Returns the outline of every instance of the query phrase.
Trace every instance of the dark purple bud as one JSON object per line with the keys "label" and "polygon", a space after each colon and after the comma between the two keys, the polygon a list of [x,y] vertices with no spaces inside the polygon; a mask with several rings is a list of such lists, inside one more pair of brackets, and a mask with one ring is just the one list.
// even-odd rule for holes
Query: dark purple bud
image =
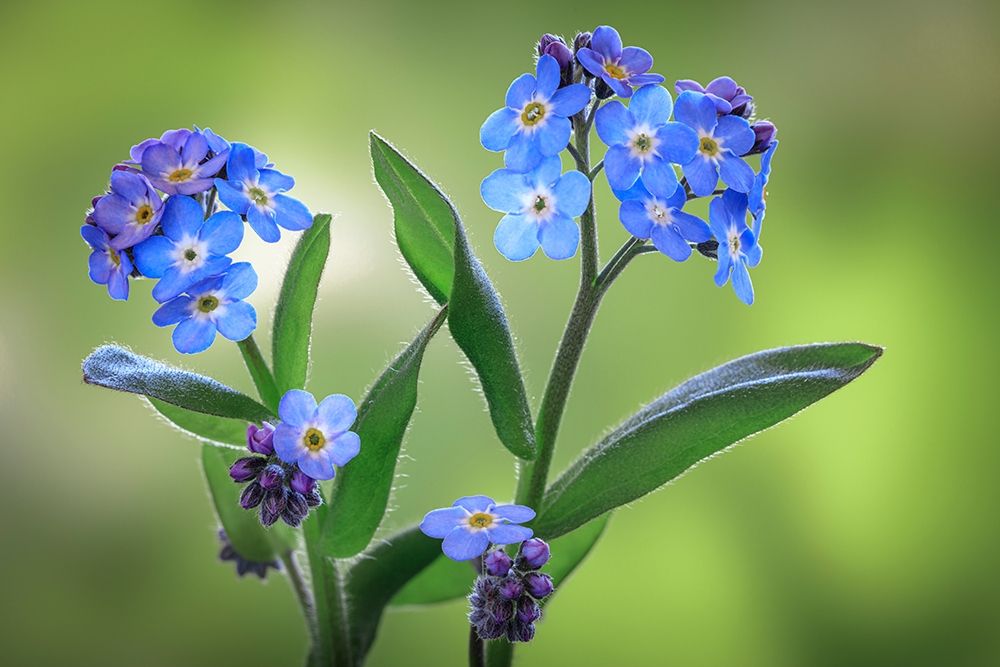
{"label": "dark purple bud", "polygon": [[533,623],[523,623],[516,621],[509,624],[506,629],[506,635],[508,640],[512,642],[530,642],[533,638],[535,634],[535,627]]}
{"label": "dark purple bud", "polygon": [[267,512],[276,516],[280,516],[281,512],[285,509],[288,492],[282,487],[269,489],[265,492],[261,507],[263,512],[265,509]]}
{"label": "dark purple bud", "polygon": [[306,502],[309,507],[317,507],[322,504],[323,500],[318,486],[314,486],[312,490],[309,494],[305,494],[305,498]]}
{"label": "dark purple bud", "polygon": [[235,482],[240,483],[246,482],[256,478],[261,472],[266,464],[266,459],[255,456],[241,458],[235,461],[229,469],[229,473],[231,477]]}
{"label": "dark purple bud", "polygon": [[499,599],[492,605],[488,607],[488,611],[493,621],[500,624],[504,624],[510,621],[514,615],[514,602],[509,600]]}
{"label": "dark purple bud", "polygon": [[761,120],[752,124],[751,127],[755,134],[755,143],[747,155],[765,152],[774,140],[776,135],[777,130],[775,125],[769,121]]}
{"label": "dark purple bud", "polygon": [[527,593],[536,599],[543,599],[554,591],[554,585],[550,576],[534,572],[526,574],[523,580]]}
{"label": "dark purple bud", "polygon": [[290,491],[286,497],[286,504],[281,516],[282,520],[289,525],[294,527],[299,525],[308,514],[309,508],[303,495],[295,491]]}
{"label": "dark purple bud", "polygon": [[484,640],[492,640],[501,638],[504,634],[506,629],[506,624],[497,623],[487,616],[487,617],[475,625],[478,636]]}
{"label": "dark purple bud", "polygon": [[247,448],[252,452],[268,456],[274,454],[273,441],[274,429],[268,422],[264,422],[260,427],[253,423],[247,425]]}
{"label": "dark purple bud", "polygon": [[512,566],[512,559],[501,549],[496,549],[488,553],[484,559],[486,570],[488,574],[499,577],[506,577]]}
{"label": "dark purple bud", "polygon": [[580,32],[575,36],[573,46],[574,52],[578,52],[581,48],[590,48],[592,36],[590,32]]}
{"label": "dark purple bud", "polygon": [[529,598],[525,597],[519,600],[517,604],[517,619],[520,623],[529,624],[540,618],[541,614],[541,610],[540,606]]}
{"label": "dark purple bud", "polygon": [[274,524],[280,517],[280,512],[276,513],[268,509],[266,506],[262,505],[259,514],[260,521],[263,526],[268,527]]}
{"label": "dark purple bud", "polygon": [[263,499],[265,492],[258,482],[254,481],[249,484],[243,491],[240,498],[240,504],[243,509],[250,510],[260,505]]}
{"label": "dark purple bud", "polygon": [[315,480],[304,473],[301,470],[297,469],[291,474],[290,486],[293,490],[305,496],[309,495],[315,489]]}
{"label": "dark purple bud", "polygon": [[518,558],[518,565],[519,569],[535,570],[539,569],[547,563],[550,557],[550,549],[548,544],[542,540],[537,538],[533,538],[523,542],[520,547]]}
{"label": "dark purple bud", "polygon": [[259,482],[264,488],[269,490],[277,488],[282,485],[285,477],[285,472],[281,465],[275,464],[270,464],[261,472]]}
{"label": "dark purple bud", "polygon": [[499,587],[499,592],[502,597],[509,600],[514,600],[520,597],[524,592],[524,586],[520,579],[516,577],[507,577],[502,580]]}
{"label": "dark purple bud", "polygon": [[595,82],[595,94],[597,98],[603,100],[613,97],[615,94],[614,90],[601,79],[597,79]]}

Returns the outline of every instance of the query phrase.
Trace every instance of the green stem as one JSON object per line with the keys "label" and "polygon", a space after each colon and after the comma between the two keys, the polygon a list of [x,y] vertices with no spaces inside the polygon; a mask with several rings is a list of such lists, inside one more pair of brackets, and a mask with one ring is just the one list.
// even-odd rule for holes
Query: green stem
{"label": "green stem", "polygon": [[272,373],[265,359],[252,334],[238,344],[245,363],[261,398],[267,407],[276,412],[280,396]]}
{"label": "green stem", "polygon": [[[580,218],[581,236],[581,292],[590,286],[596,276],[599,258],[598,241],[596,229],[596,213],[592,188],[591,190],[588,206]],[[575,138],[575,150],[573,154],[576,160],[578,170],[592,179],[590,162],[589,139],[593,116],[600,102],[596,101],[584,122],[584,111],[577,118],[574,124]]]}
{"label": "green stem", "polygon": [[469,636],[469,667],[485,667],[485,649],[483,640],[479,636],[476,630],[475,626],[470,625]]}
{"label": "green stem", "polygon": [[287,550],[281,554],[280,558],[284,568],[284,570],[295,593],[301,609],[307,621],[310,622],[313,616],[313,602],[308,587],[303,578],[300,570],[295,560],[293,550]]}
{"label": "green stem", "polygon": [[320,543],[321,522],[317,511],[304,523],[303,528],[313,589],[314,664],[323,667],[349,667],[354,665],[353,648],[350,640],[349,619],[341,574],[335,561],[324,555]]}

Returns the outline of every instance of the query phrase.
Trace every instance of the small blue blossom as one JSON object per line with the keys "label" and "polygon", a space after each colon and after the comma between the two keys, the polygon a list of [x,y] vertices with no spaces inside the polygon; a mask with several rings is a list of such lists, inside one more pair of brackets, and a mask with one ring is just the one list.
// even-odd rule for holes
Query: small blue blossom
{"label": "small blue blossom", "polygon": [[328,396],[318,404],[310,393],[300,390],[289,390],[282,398],[279,404],[279,415],[282,421],[275,429],[273,443],[276,454],[284,462],[295,465],[310,478],[321,480],[332,479],[336,473],[335,466],[343,467],[359,453],[361,443],[358,434],[349,430],[356,420],[357,412],[354,402],[347,396],[339,394]]}
{"label": "small blue blossom", "polygon": [[127,254],[116,250],[111,246],[110,239],[105,231],[91,224],[86,224],[81,227],[81,236],[91,246],[92,251],[89,257],[89,276],[94,283],[106,285],[109,296],[113,299],[120,300],[127,300],[129,293],[129,277],[132,271],[132,264]]}
{"label": "small blue blossom", "polygon": [[754,180],[754,172],[740,156],[748,152],[754,144],[755,136],[748,122],[741,117],[729,115],[718,117],[714,101],[705,94],[689,91],[679,94],[675,108],[675,118],[696,131],[699,138],[698,152],[692,160],[682,165],[682,170],[694,194],[700,197],[712,195],[720,177],[730,188],[743,193],[749,192]]}
{"label": "small blue blossom", "polygon": [[728,188],[721,197],[714,198],[710,204],[710,226],[718,245],[718,268],[714,278],[717,285],[721,287],[732,277],[733,288],[739,298],[748,305],[753,304],[754,294],[748,269],[756,266],[761,260],[762,250],[756,239],[752,230],[746,225],[747,205],[747,195]]}
{"label": "small blue blossom", "polygon": [[303,203],[283,193],[294,187],[294,179],[274,169],[256,167],[257,159],[255,150],[246,144],[233,143],[226,168],[226,180],[219,178],[215,180],[219,198],[229,209],[245,218],[256,233],[266,242],[277,242],[280,237],[279,226],[292,231],[299,231],[309,228],[313,221],[312,215]]}
{"label": "small blue blossom", "polygon": [[482,555],[491,544],[505,545],[522,542],[532,536],[532,530],[517,524],[532,520],[535,516],[534,510],[523,505],[503,504],[499,505],[491,498],[482,495],[459,498],[451,507],[433,510],[426,515],[420,525],[420,530],[429,537],[443,539],[442,548],[446,556],[457,561],[466,561]]}
{"label": "small blue blossom", "polygon": [[225,271],[232,262],[227,255],[239,247],[243,237],[243,222],[237,214],[226,211],[216,213],[206,220],[201,205],[191,197],[175,195],[167,199],[161,223],[164,233],[150,238],[135,247],[135,262],[143,276],[160,279],[152,291],[152,296],[161,303],[177,296],[196,283]]}
{"label": "small blue blossom", "polygon": [[122,250],[128,248],[144,240],[153,234],[162,215],[163,203],[150,182],[145,176],[133,170],[121,168],[112,171],[110,182],[110,192],[98,199],[95,203],[91,219],[112,237],[110,243],[115,250]]}
{"label": "small blue blossom", "polygon": [[177,324],[171,336],[175,347],[180,353],[191,354],[201,352],[211,347],[218,332],[228,339],[237,342],[246,339],[256,327],[256,310],[243,300],[257,288],[258,277],[249,263],[242,262],[231,265],[225,275],[208,278],[187,289],[185,294],[164,303],[153,315],[153,323],[161,327]]}
{"label": "small blue blossom", "polygon": [[685,91],[692,91],[705,94],[714,102],[718,115],[734,115],[749,118],[753,113],[753,98],[729,76],[723,76],[715,79],[706,86],[692,80],[680,80],[675,83],[675,90],[679,94]]}
{"label": "small blue blossom", "polygon": [[[227,153],[231,148],[231,144],[226,139],[219,135],[209,128],[206,128],[201,130],[209,144],[210,148],[214,154],[218,154]],[[251,146],[254,153],[254,164],[257,169],[273,167],[273,163],[269,162],[267,155]]]}
{"label": "small blue blossom", "polygon": [[670,197],[665,198],[653,195],[639,181],[627,192],[614,192],[622,201],[619,214],[622,224],[633,236],[643,239],[652,239],[653,244],[659,251],[678,262],[685,261],[693,253],[689,243],[702,243],[712,238],[711,229],[702,219],[681,210],[687,201],[687,196],[683,188],[678,187]]}
{"label": "small blue blossom", "polygon": [[540,245],[548,257],[555,259],[566,259],[574,255],[579,244],[580,229],[573,219],[584,212],[590,201],[591,181],[579,171],[571,171],[561,175],[561,161],[556,155],[545,159],[535,170],[526,174],[507,169],[500,169],[489,175],[481,184],[481,196],[490,208],[506,214],[501,220],[494,235],[494,241],[499,252],[512,261],[520,261],[532,257]]}
{"label": "small blue blossom", "polygon": [[759,240],[766,211],[766,189],[771,169],[771,160],[779,142],[774,139],[761,156],[760,170],[755,179],[752,187],[748,195],[748,202],[749,210],[754,220],[753,230],[755,238]]}
{"label": "small blue blossom", "polygon": [[165,133],[160,140],[147,140],[135,146],[130,153],[133,160],[140,162],[143,172],[158,189],[168,194],[193,195],[207,190],[212,187],[214,177],[225,164],[228,157],[227,153],[216,154],[209,158],[210,146],[203,132],[180,129]]}
{"label": "small blue blossom", "polygon": [[590,100],[591,92],[587,85],[573,84],[560,88],[560,66],[556,59],[546,54],[539,57],[535,76],[525,73],[513,81],[506,94],[505,106],[489,116],[480,130],[481,143],[489,151],[505,151],[505,166],[512,171],[526,172],[535,168],[544,158],[556,155],[567,147],[571,132],[569,117],[581,111]]}
{"label": "small blue blossom", "polygon": [[668,122],[673,106],[669,93],[660,85],[646,85],[637,90],[627,109],[621,102],[612,101],[598,110],[595,117],[595,123],[599,137],[610,147],[603,163],[610,186],[617,190],[627,190],[641,177],[646,189],[665,197],[673,193],[679,183],[671,163],[688,163],[695,157],[699,144],[698,136],[693,129],[681,123]]}
{"label": "small blue blossom", "polygon": [[664,82],[664,77],[658,74],[647,73],[653,64],[653,58],[646,50],[636,47],[624,47],[619,33],[611,26],[600,26],[593,32],[589,47],[580,48],[577,53],[577,57],[582,66],[592,75],[601,79],[619,96],[626,98],[632,95],[632,88],[650,84],[658,84]]}

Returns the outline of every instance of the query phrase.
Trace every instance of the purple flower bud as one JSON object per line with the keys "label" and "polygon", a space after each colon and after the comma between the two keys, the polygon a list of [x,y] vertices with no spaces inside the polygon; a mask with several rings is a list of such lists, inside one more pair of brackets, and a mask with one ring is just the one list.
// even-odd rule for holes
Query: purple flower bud
{"label": "purple flower bud", "polygon": [[271,464],[266,466],[261,474],[259,479],[261,486],[268,490],[275,489],[282,485],[285,475],[284,469],[278,464]]}
{"label": "purple flower bud", "polygon": [[264,505],[262,505],[260,511],[259,516],[261,524],[266,527],[273,525],[280,517],[280,512],[278,513],[273,512]]}
{"label": "purple flower bud", "polygon": [[287,524],[294,527],[299,525],[308,514],[309,508],[303,495],[295,491],[290,491],[286,497],[286,504],[281,516],[282,520]]}
{"label": "purple flower bud", "polygon": [[566,44],[562,37],[546,33],[540,39],[537,48],[538,56],[548,55],[554,58],[557,62],[559,66],[561,75],[560,80],[560,87],[568,85],[573,82],[573,70],[574,54]]}
{"label": "purple flower bud", "polygon": [[535,634],[535,627],[533,623],[523,623],[516,621],[507,625],[506,633],[507,639],[512,642],[530,642],[533,638]]}
{"label": "purple flower bud", "polygon": [[549,575],[532,572],[524,576],[523,580],[527,593],[535,599],[543,599],[554,591],[554,583]]}
{"label": "purple flower bud", "polygon": [[504,624],[510,621],[514,615],[514,602],[509,600],[499,599],[487,609],[493,621],[500,624]]}
{"label": "purple flower bud", "polygon": [[274,428],[268,422],[263,422],[261,426],[252,423],[247,425],[247,448],[252,452],[268,456],[274,454],[273,441]]}
{"label": "purple flower bud", "polygon": [[575,37],[573,46],[574,52],[578,51],[582,48],[590,48],[592,36],[590,32],[580,32]]}
{"label": "purple flower bud", "polygon": [[265,492],[258,482],[254,481],[249,484],[243,491],[240,498],[240,504],[243,509],[249,510],[254,508],[261,504]]}
{"label": "purple flower bud", "polygon": [[266,459],[256,456],[241,458],[235,461],[229,469],[229,473],[232,479],[239,484],[257,478],[266,464]]}
{"label": "purple flower bud", "polygon": [[310,507],[317,507],[322,504],[323,500],[318,486],[314,486],[311,492],[305,495],[306,504]]}
{"label": "purple flower bud", "polygon": [[523,542],[520,547],[518,561],[518,565],[519,569],[535,570],[539,569],[547,563],[550,557],[550,549],[548,544],[542,540],[537,538],[533,538]]}
{"label": "purple flower bud", "polygon": [[266,490],[262,504],[262,508],[273,514],[278,515],[285,509],[288,493],[286,489],[280,487]]}
{"label": "purple flower bud", "polygon": [[499,592],[502,597],[510,600],[514,600],[520,597],[524,592],[524,586],[520,579],[516,577],[507,577],[500,582]]}
{"label": "purple flower bud", "polygon": [[488,553],[484,559],[487,572],[491,575],[499,577],[506,577],[512,566],[512,559],[501,549],[496,549]]}
{"label": "purple flower bud", "polygon": [[298,469],[295,469],[291,476],[290,487],[295,491],[305,496],[311,494],[315,487],[315,480]]}
{"label": "purple flower bud", "polygon": [[519,600],[517,604],[517,620],[522,623],[527,624],[532,623],[541,617],[541,610],[540,606],[529,598],[525,597]]}
{"label": "purple flower bud", "polygon": [[477,624],[475,624],[477,635],[484,640],[492,640],[501,638],[504,634],[506,629],[506,624],[497,623],[487,616],[487,617]]}
{"label": "purple flower bud", "polygon": [[597,98],[603,100],[613,97],[615,93],[613,89],[601,79],[597,79],[595,83],[595,94]]}
{"label": "purple flower bud", "polygon": [[751,127],[755,134],[755,142],[753,146],[747,154],[750,155],[765,152],[775,139],[777,130],[775,125],[769,121],[761,120],[752,124]]}

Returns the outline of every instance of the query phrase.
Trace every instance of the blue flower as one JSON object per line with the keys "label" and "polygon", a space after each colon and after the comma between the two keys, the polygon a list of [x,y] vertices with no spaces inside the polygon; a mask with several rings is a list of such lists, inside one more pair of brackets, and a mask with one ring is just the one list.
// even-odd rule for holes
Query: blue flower
{"label": "blue flower", "polygon": [[[219,135],[209,128],[200,130],[206,138],[213,153],[218,154],[228,152],[231,148],[231,144],[226,139]],[[251,146],[251,148],[254,152],[254,163],[256,168],[272,168],[274,164],[269,162],[267,155]]]}
{"label": "blue flower", "polygon": [[526,174],[507,169],[497,170],[487,177],[481,185],[481,195],[490,208],[506,214],[501,220],[495,232],[494,241],[499,252],[512,261],[520,261],[531,257],[540,245],[547,256],[553,259],[565,259],[574,256],[579,243],[580,229],[573,219],[584,212],[590,201],[591,183],[585,175],[577,171],[571,171],[561,176],[561,161],[556,155],[545,159],[535,170]]}
{"label": "blue flower", "polygon": [[110,244],[117,251],[133,246],[152,235],[162,214],[163,204],[159,196],[145,176],[129,169],[117,169],[112,172],[110,182],[110,192],[96,200],[91,217],[95,223],[112,237]]}
{"label": "blue flower", "polygon": [[210,147],[204,133],[182,129],[165,133],[161,140],[147,140],[132,148],[131,157],[141,163],[143,172],[157,188],[168,194],[192,195],[208,190],[213,185],[213,178],[227,161],[227,153],[217,154],[206,160],[210,151]]}
{"label": "blue flower", "polygon": [[732,274],[733,289],[739,298],[748,305],[752,304],[754,299],[753,288],[748,269],[756,266],[761,261],[762,251],[752,231],[746,224],[747,206],[747,195],[728,188],[721,197],[714,198],[710,204],[710,227],[718,243],[718,268],[714,278],[718,286],[724,286]]}
{"label": "blue flower", "polygon": [[670,197],[665,198],[651,194],[640,181],[627,192],[614,192],[622,201],[619,213],[622,224],[633,236],[643,239],[652,239],[654,245],[659,251],[678,262],[687,260],[692,252],[690,243],[702,243],[712,238],[711,229],[702,219],[681,210],[687,201],[687,196],[683,188],[677,188]]}
{"label": "blue flower", "polygon": [[456,500],[452,507],[437,509],[427,513],[420,525],[420,530],[429,537],[443,539],[442,548],[446,556],[457,561],[469,560],[483,554],[491,543],[501,545],[523,542],[532,536],[532,530],[517,524],[532,520],[535,516],[535,511],[526,506],[509,504],[497,505],[492,498],[480,495],[464,497]]}
{"label": "blue flower", "polygon": [[754,114],[753,98],[729,76],[723,76],[715,79],[705,86],[693,80],[678,80],[675,84],[675,90],[679,94],[685,91],[692,91],[705,94],[714,102],[718,115],[734,115],[749,118]]}
{"label": "blue flower", "polygon": [[679,183],[671,163],[689,163],[696,154],[699,145],[697,133],[688,126],[677,122],[668,122],[673,106],[669,93],[659,85],[648,85],[638,89],[627,108],[619,101],[613,101],[596,111],[595,122],[598,134],[609,147],[604,162],[604,168],[611,188],[618,190],[627,190],[641,177],[647,189],[664,197],[673,193]]}
{"label": "blue flower", "polygon": [[752,187],[748,196],[748,206],[754,220],[754,225],[753,229],[755,237],[759,240],[766,211],[766,189],[771,169],[771,160],[779,142],[775,139],[765,151],[761,157],[760,170],[755,179]]}
{"label": "blue flower", "polygon": [[232,264],[226,274],[209,278],[187,289],[185,295],[179,296],[163,304],[154,314],[152,320],[159,327],[177,324],[172,335],[174,346],[179,352],[189,354],[202,352],[213,344],[217,332],[232,341],[241,341],[248,337],[256,327],[256,310],[243,300],[256,289],[258,277],[248,262]]}
{"label": "blue flower", "polygon": [[81,235],[92,248],[92,252],[89,257],[89,276],[94,283],[106,285],[108,293],[114,300],[127,300],[129,293],[129,287],[128,280],[133,268],[127,254],[116,250],[111,246],[109,237],[105,231],[91,224],[86,224],[81,227]]}
{"label": "blue flower", "polygon": [[573,84],[560,88],[560,65],[550,54],[539,57],[535,76],[526,73],[514,80],[507,91],[505,106],[489,116],[481,128],[480,137],[483,146],[490,151],[505,151],[505,166],[513,171],[526,172],[536,167],[545,157],[554,156],[567,147],[571,132],[570,117],[582,110],[590,100],[591,92],[587,85]]}
{"label": "blue flower", "polygon": [[164,234],[152,237],[135,247],[135,264],[145,277],[160,279],[152,291],[152,296],[161,303],[177,296],[196,283],[206,278],[223,273],[232,262],[226,255],[238,249],[243,237],[243,223],[239,216],[229,211],[216,213],[206,220],[201,205],[191,197],[175,195],[167,199],[161,223]]}
{"label": "blue flower", "polygon": [[357,418],[357,411],[354,403],[349,397],[339,394],[330,395],[317,405],[315,398],[309,393],[301,390],[289,390],[282,398],[279,404],[279,415],[282,421],[275,429],[273,443],[276,454],[284,462],[298,466],[301,471],[313,479],[324,480],[332,479],[336,473],[334,466],[343,467],[359,453],[361,443],[358,434],[349,430]]}
{"label": "blue flower", "polygon": [[657,84],[664,81],[664,76],[648,73],[653,64],[653,58],[646,50],[636,47],[624,47],[619,32],[609,26],[598,26],[592,35],[589,47],[579,49],[577,57],[582,66],[592,75],[601,79],[619,96],[626,98],[632,96],[632,85],[637,87],[649,84]]}
{"label": "blue flower", "polygon": [[747,163],[739,157],[749,151],[754,144],[755,136],[747,120],[737,116],[717,116],[715,103],[707,95],[690,91],[679,94],[675,107],[675,118],[696,131],[699,138],[698,152],[692,160],[681,166],[693,193],[700,197],[712,195],[720,177],[732,189],[746,194],[753,185],[754,173]]}
{"label": "blue flower", "polygon": [[294,179],[274,169],[256,167],[256,151],[246,144],[234,143],[230,151],[226,169],[226,181],[220,178],[215,180],[219,198],[229,209],[246,218],[252,229],[266,242],[277,242],[280,237],[279,226],[289,230],[297,231],[308,229],[314,220],[305,205],[283,193],[294,187]]}

